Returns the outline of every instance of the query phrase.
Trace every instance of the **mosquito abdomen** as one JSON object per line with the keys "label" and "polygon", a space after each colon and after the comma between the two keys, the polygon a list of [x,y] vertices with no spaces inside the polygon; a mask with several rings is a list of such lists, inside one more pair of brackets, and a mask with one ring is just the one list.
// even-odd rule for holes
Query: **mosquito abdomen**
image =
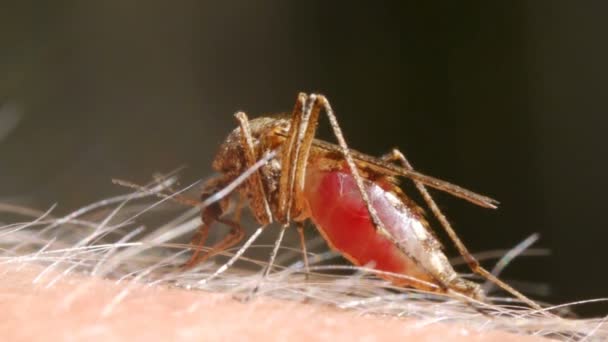
{"label": "mosquito abdomen", "polygon": [[[370,218],[367,207],[362,199],[352,174],[342,171],[322,171],[309,169],[306,180],[305,195],[309,205],[310,217],[329,244],[357,266],[371,265],[378,270],[400,274],[426,281],[432,281],[432,276],[403,251],[403,247],[412,249],[413,256],[424,254],[424,245],[420,243],[420,236],[413,235],[427,233],[419,219],[405,207],[395,206],[390,197],[394,195],[372,182],[366,181],[366,189],[374,206],[387,229],[394,237],[402,242],[402,246],[377,231]],[[412,284],[405,278],[383,276],[395,283],[426,288],[426,286]]]}

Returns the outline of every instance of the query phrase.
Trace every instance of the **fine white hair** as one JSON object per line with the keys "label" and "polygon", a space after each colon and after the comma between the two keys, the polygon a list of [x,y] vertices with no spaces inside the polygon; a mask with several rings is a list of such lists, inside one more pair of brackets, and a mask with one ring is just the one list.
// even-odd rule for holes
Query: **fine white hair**
{"label": "fine white hair", "polygon": [[[397,288],[375,276],[373,267],[359,267],[327,264],[336,254],[331,252],[310,253],[310,273],[306,274],[297,244],[289,245],[255,243],[255,238],[250,239],[248,253],[241,255],[245,250],[238,247],[228,250],[191,270],[183,271],[180,267],[187,260],[189,248],[188,239],[200,223],[199,207],[184,209],[171,203],[169,195],[162,195],[175,179],[168,178],[152,187],[140,189],[132,193],[103,200],[83,207],[60,217],[55,216],[56,206],[41,213],[28,208],[0,203],[0,210],[5,218],[0,223],[0,263],[7,265],[35,264],[45,266],[33,282],[43,282],[50,287],[62,277],[75,273],[111,279],[118,283],[137,282],[150,285],[170,285],[189,289],[232,293],[237,296],[265,296],[291,301],[304,301],[329,305],[363,314],[385,315],[399,317],[416,318],[423,326],[448,322],[462,324],[477,330],[500,330],[520,334],[544,336],[562,340],[608,340],[607,318],[587,319],[562,318],[563,309],[606,299],[588,300],[554,306],[544,305],[545,310],[541,312],[528,308],[511,298],[489,297],[492,302],[477,309],[463,298],[435,295],[412,289]],[[509,252],[491,253],[485,257],[506,255],[497,266],[499,270],[531,244],[531,238]],[[104,308],[104,314],[110,314],[128,293],[126,289]],[[272,249],[280,250],[271,270],[265,270]],[[273,226],[263,230],[266,236],[277,236],[280,231]],[[251,250],[264,257],[251,257]],[[533,254],[539,250],[526,249]]]}

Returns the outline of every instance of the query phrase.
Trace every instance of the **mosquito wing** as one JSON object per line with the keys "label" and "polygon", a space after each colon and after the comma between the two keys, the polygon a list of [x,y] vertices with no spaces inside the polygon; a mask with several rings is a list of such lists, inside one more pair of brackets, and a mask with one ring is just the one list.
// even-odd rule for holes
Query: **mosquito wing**
{"label": "mosquito wing", "polygon": [[[448,193],[452,195],[463,199],[482,207],[496,209],[499,202],[489,197],[479,194],[443,180],[438,179],[433,177],[386,162],[377,158],[357,151],[349,148],[349,150],[355,162],[363,169],[367,169],[371,171],[390,176],[399,176],[408,178],[412,180],[417,181],[425,185]],[[336,152],[341,153],[341,147],[337,145],[316,139],[312,142],[314,147],[334,153]]]}

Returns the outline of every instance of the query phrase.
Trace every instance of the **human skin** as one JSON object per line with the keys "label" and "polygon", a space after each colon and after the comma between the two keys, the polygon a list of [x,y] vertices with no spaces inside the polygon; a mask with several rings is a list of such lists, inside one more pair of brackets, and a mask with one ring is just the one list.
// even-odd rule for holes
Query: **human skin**
{"label": "human skin", "polygon": [[[41,267],[24,265],[19,268],[12,264],[0,266],[2,277],[0,285],[0,333],[5,341],[68,340],[131,340],[154,341],[197,340],[213,341],[222,340],[287,340],[291,341],[338,340],[493,341],[534,341],[543,339],[535,337],[515,335],[497,331],[479,332],[463,326],[444,324],[423,325],[413,319],[360,315],[355,312],[343,311],[327,306],[260,298],[246,302],[235,300],[230,295],[139,284],[117,284],[113,281],[78,275],[63,276],[51,286],[47,285],[56,276],[50,273],[33,282],[40,273]],[[121,296],[125,289],[129,290],[126,296]]]}

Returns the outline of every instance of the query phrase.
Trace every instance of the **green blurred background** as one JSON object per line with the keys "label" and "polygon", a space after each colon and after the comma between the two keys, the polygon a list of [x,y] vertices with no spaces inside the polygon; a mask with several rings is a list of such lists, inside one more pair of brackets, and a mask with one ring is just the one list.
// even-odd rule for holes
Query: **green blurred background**
{"label": "green blurred background", "polygon": [[[606,40],[608,3],[595,1],[593,5],[567,1],[453,2],[345,2],[227,1],[223,2],[183,1],[179,2],[106,0],[93,2],[73,1],[2,1],[0,22],[0,201],[25,204],[43,209],[58,201],[59,211],[68,212],[83,204],[126,191],[111,184],[111,178],[123,178],[145,183],[154,173],[189,164],[181,176],[185,183],[211,175],[210,162],[220,141],[234,125],[232,113],[241,109],[254,116],[291,110],[297,91],[322,92],[330,98],[351,146],[371,154],[381,154],[398,145],[420,170],[495,197],[501,201],[500,211],[485,210],[438,193],[439,201],[472,251],[510,248],[533,232],[541,232],[540,246],[552,249],[552,257],[521,259],[510,265],[503,277],[550,284],[551,295],[541,298],[555,303],[607,296],[608,225],[605,221],[608,165],[606,156],[608,57]],[[608,305],[596,304],[576,309],[584,315],[607,314]]]}

